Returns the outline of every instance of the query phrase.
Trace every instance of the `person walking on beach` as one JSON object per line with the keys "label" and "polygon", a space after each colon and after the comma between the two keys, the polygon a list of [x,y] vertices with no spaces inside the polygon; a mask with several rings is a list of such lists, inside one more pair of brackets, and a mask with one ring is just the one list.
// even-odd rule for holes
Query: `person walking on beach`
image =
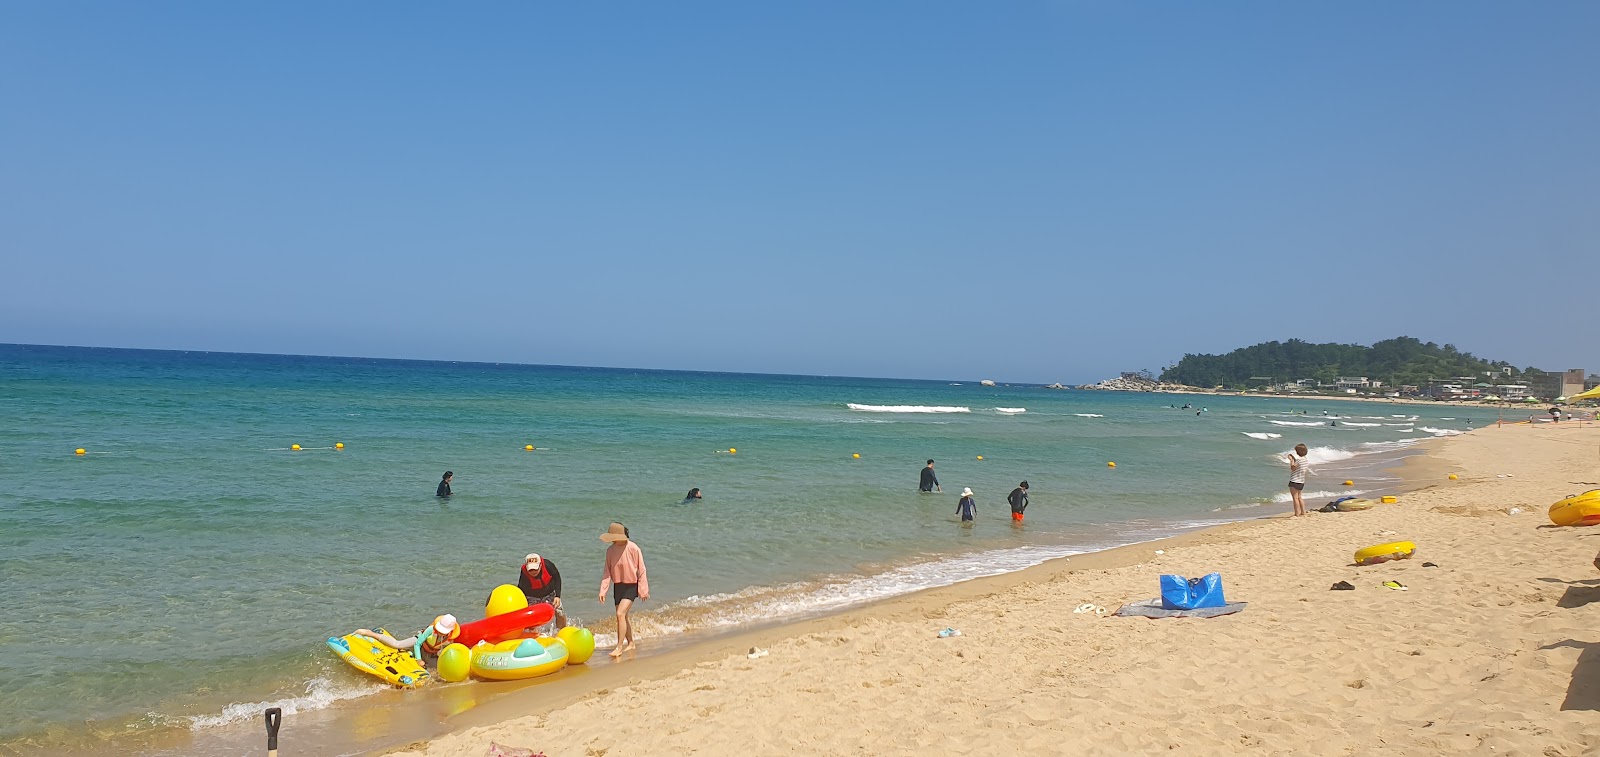
{"label": "person walking on beach", "polygon": [[561,577],[556,565],[550,560],[535,553],[531,553],[526,556],[521,568],[517,586],[524,592],[530,604],[541,602],[550,604],[555,611],[554,617],[558,629],[567,626],[569,622],[562,611],[561,588]]}
{"label": "person walking on beach", "polygon": [[1305,444],[1297,444],[1292,453],[1285,457],[1290,467],[1289,487],[1294,509],[1294,516],[1304,516],[1306,512],[1302,494],[1309,471],[1309,464],[1307,459],[1308,449]]}
{"label": "person walking on beach", "polygon": [[956,512],[960,517],[963,524],[975,521],[975,512],[976,508],[974,494],[969,486],[963,490]]}
{"label": "person walking on beach", "polygon": [[919,492],[927,492],[942,491],[934,471],[935,460],[929,459],[920,474]]}
{"label": "person walking on beach", "polygon": [[640,548],[631,541],[628,529],[621,522],[612,522],[605,534],[600,535],[600,540],[609,544],[605,555],[603,573],[598,600],[603,603],[607,589],[612,588],[617,620],[617,644],[610,654],[611,658],[620,658],[624,653],[635,649],[632,626],[629,615],[632,605],[637,601],[644,601],[650,597],[646,569]]}
{"label": "person walking on beach", "polygon": [[448,497],[452,496],[451,482],[453,478],[453,471],[445,471],[436,490],[436,497]]}
{"label": "person walking on beach", "polygon": [[1011,516],[1014,523],[1021,523],[1024,519],[1024,513],[1029,503],[1028,497],[1029,483],[1025,480],[1007,496],[1011,509]]}

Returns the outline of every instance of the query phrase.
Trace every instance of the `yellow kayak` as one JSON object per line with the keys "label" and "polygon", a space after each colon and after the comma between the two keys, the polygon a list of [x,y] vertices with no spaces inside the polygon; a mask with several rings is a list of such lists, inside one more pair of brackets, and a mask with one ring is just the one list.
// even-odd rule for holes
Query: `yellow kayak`
{"label": "yellow kayak", "polygon": [[1583,526],[1600,525],[1600,490],[1593,490],[1567,498],[1552,505],[1549,510],[1549,516],[1553,524],[1560,526]]}
{"label": "yellow kayak", "polygon": [[369,637],[356,634],[351,634],[341,637],[330,637],[327,641],[328,647],[344,661],[359,671],[369,674],[397,687],[412,688],[422,685],[429,675],[425,667],[408,652],[391,648]]}
{"label": "yellow kayak", "polygon": [[1376,545],[1356,551],[1354,558],[1356,565],[1371,565],[1393,560],[1406,559],[1411,557],[1417,548],[1413,542],[1405,541]]}

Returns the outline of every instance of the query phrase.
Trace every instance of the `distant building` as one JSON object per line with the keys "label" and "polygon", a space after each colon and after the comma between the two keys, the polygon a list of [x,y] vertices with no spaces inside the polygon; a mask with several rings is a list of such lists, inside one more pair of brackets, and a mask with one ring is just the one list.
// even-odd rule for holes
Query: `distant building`
{"label": "distant building", "polygon": [[1524,399],[1528,396],[1528,386],[1519,384],[1502,384],[1494,386],[1496,394],[1504,400],[1513,401],[1519,401]]}
{"label": "distant building", "polygon": [[1335,386],[1341,389],[1363,389],[1373,385],[1366,376],[1360,377],[1338,377],[1336,381]]}
{"label": "distant building", "polygon": [[1529,371],[1523,375],[1529,388],[1528,395],[1536,398],[1547,400],[1560,396],[1567,396],[1583,391],[1585,384],[1585,372],[1581,369],[1571,369],[1564,371]]}

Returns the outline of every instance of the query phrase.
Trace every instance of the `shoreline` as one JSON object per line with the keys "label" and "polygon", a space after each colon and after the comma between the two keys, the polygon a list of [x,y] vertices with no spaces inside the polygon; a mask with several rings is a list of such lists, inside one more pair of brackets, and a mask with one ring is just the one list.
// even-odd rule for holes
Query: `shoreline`
{"label": "shoreline", "polygon": [[[551,736],[560,731],[546,721],[572,711],[591,709],[626,690],[677,686],[684,678],[718,677],[719,673],[778,665],[767,660],[744,661],[744,653],[753,646],[769,649],[798,646],[845,629],[943,625],[952,608],[1050,587],[1083,582],[1105,575],[1175,562],[1175,554],[1232,548],[1286,527],[1350,525],[1404,514],[1409,499],[1438,499],[1438,489],[1459,493],[1469,486],[1528,489],[1529,479],[1487,479],[1465,476],[1444,486],[1445,474],[1466,469],[1448,453],[1487,432],[1503,443],[1508,433],[1557,435],[1569,432],[1538,426],[1525,426],[1512,430],[1479,430],[1460,436],[1424,440],[1416,447],[1424,453],[1403,457],[1398,466],[1402,504],[1366,513],[1314,515],[1301,522],[1279,516],[1228,523],[1173,537],[1045,562],[1016,572],[979,578],[872,602],[819,617],[735,632],[715,638],[691,640],[682,647],[603,668],[562,675],[560,679],[503,695],[446,720],[447,735],[369,754],[481,755],[489,739],[551,751],[552,747],[514,738],[516,734]],[[1073,621],[1069,608],[1077,602],[1063,601],[1054,610]],[[646,744],[618,745],[622,753],[641,753]],[[789,675],[807,672],[815,666],[798,660]],[[1533,526],[1529,512],[1512,519]],[[866,638],[852,638],[847,646],[862,646]],[[1564,529],[1557,536],[1571,536],[1583,533]],[[1154,621],[1103,619],[1122,623]],[[1414,570],[1413,562],[1393,564]],[[1147,594],[1155,594],[1152,574]],[[1161,621],[1170,626],[1193,622]],[[875,656],[893,653],[880,649]]]}
{"label": "shoreline", "polygon": [[1074,390],[1092,393],[1111,392],[1122,394],[1150,394],[1258,398],[1313,401],[1328,400],[1333,401],[1425,406],[1442,408],[1467,407],[1507,411],[1527,409],[1537,416],[1552,406],[1573,407],[1566,402],[1544,401],[1515,403],[1502,401],[1462,400],[1448,401],[1420,398],[1289,394],[1206,390],[1201,388],[1136,390],[1128,389],[1086,389],[1078,388]]}

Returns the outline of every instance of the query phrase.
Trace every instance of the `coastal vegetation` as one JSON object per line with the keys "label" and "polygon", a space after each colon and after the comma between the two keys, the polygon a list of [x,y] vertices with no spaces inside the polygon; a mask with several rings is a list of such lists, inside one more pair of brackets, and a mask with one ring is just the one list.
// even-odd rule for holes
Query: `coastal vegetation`
{"label": "coastal vegetation", "polygon": [[1304,382],[1332,385],[1344,377],[1368,377],[1389,387],[1425,386],[1432,380],[1492,375],[1516,379],[1523,373],[1505,362],[1481,359],[1450,344],[1441,345],[1403,336],[1368,345],[1309,342],[1300,340],[1272,341],[1241,348],[1222,355],[1188,354],[1160,374],[1160,381],[1202,387],[1222,386],[1230,388]]}

